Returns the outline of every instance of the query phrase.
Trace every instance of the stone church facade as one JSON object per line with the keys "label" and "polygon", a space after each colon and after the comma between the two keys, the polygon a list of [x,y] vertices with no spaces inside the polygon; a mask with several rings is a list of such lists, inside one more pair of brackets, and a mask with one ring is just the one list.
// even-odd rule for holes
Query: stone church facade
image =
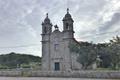
{"label": "stone church facade", "polygon": [[59,31],[59,29],[57,25],[53,26],[56,28],[54,29],[56,30],[52,31],[52,24],[49,18],[48,19],[48,15],[47,13],[46,17],[42,23],[42,35],[41,33],[42,37],[42,70],[47,71],[65,71],[78,70],[82,68],[81,64],[76,61],[77,55],[77,54],[71,52],[69,48],[69,45],[72,43],[77,43],[75,44],[79,43],[75,40],[74,35],[74,29],[73,25],[74,21],[73,21],[72,17],[69,12],[69,9],[67,9],[67,12],[64,17],[62,21],[63,21],[63,31]]}

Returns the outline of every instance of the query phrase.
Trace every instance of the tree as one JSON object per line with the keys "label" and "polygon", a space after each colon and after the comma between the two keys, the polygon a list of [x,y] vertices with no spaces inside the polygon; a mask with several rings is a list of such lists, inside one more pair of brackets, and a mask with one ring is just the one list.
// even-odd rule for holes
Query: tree
{"label": "tree", "polygon": [[109,52],[111,56],[111,64],[113,69],[118,69],[120,66],[120,37],[117,36],[112,39],[114,40],[110,40],[109,51]]}
{"label": "tree", "polygon": [[88,69],[89,67],[90,66],[95,62],[97,57],[96,48],[95,44],[86,42],[82,42],[79,44],[73,44],[70,46],[70,50],[73,52],[77,53],[78,55],[77,61],[81,64],[82,64],[83,68],[84,69]]}
{"label": "tree", "polygon": [[31,55],[23,54],[19,54],[12,52],[9,54],[0,55],[0,67],[11,68],[9,69],[13,68],[17,68],[20,67],[21,64],[27,64],[28,65],[34,62],[37,63],[35,62],[39,62],[40,64],[41,60],[41,57]]}
{"label": "tree", "polygon": [[100,61],[98,67],[107,68],[109,68],[111,65],[111,60],[110,53],[109,55],[107,48],[108,50],[108,43],[99,43],[95,46],[97,46],[97,54],[99,57]]}
{"label": "tree", "polygon": [[[78,44],[71,44],[70,46],[70,50],[73,52],[77,53],[78,55],[77,61],[81,64],[83,65],[83,69],[88,69],[88,67],[98,60],[102,61],[101,62],[101,65],[99,67],[107,68],[112,67],[112,69],[119,69],[120,67],[120,37],[117,36],[115,37],[111,40],[110,41],[109,43],[103,43],[99,44],[101,43],[96,44],[85,42],[81,42]],[[99,56],[99,59],[96,57]]]}

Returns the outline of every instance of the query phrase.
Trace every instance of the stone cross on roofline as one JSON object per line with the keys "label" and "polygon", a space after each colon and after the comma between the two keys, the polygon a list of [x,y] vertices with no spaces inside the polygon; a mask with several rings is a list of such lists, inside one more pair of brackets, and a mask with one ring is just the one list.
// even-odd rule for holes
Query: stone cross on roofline
{"label": "stone cross on roofline", "polygon": [[58,30],[59,29],[57,25],[54,26],[55,30]]}

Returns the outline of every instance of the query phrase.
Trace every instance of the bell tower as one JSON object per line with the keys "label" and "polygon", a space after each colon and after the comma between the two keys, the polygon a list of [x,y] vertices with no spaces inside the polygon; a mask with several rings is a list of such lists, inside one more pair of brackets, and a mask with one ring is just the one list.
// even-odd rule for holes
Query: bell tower
{"label": "bell tower", "polygon": [[52,31],[52,23],[51,23],[49,18],[48,17],[48,12],[46,15],[46,19],[45,17],[44,22],[42,22],[42,34],[50,34]]}
{"label": "bell tower", "polygon": [[63,20],[63,33],[64,31],[66,38],[68,35],[68,38],[74,38],[74,34],[73,25],[74,22],[69,12],[69,8],[67,8],[67,12],[64,17]]}
{"label": "bell tower", "polygon": [[41,33],[42,37],[42,42],[41,40],[42,44],[42,70],[50,70],[50,36],[52,32],[52,24],[49,18],[48,17],[48,12],[46,15],[46,19],[45,17],[44,22],[42,22],[42,35]]}
{"label": "bell tower", "polygon": [[71,44],[73,42],[74,36],[73,24],[74,22],[69,12],[69,10],[67,7],[67,12],[64,17],[62,21],[63,21],[63,33],[62,31],[63,35],[63,39],[64,45],[63,44],[64,48],[64,53],[63,51],[64,55],[64,62],[65,70],[67,71],[72,70],[72,63],[71,52],[69,48],[69,44]]}

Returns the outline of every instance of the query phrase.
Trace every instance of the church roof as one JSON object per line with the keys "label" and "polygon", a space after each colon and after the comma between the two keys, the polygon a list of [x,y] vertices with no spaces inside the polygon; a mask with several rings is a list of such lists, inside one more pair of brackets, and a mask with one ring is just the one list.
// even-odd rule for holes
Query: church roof
{"label": "church roof", "polygon": [[53,33],[57,33],[61,31],[58,30],[54,30]]}
{"label": "church roof", "polygon": [[50,19],[48,18],[48,14],[47,12],[46,17],[44,20],[44,23],[50,23]]}
{"label": "church roof", "polygon": [[65,18],[64,16],[63,21],[68,20],[72,20],[73,22],[73,20],[70,13],[69,14],[69,9],[67,7],[67,14],[65,14]]}

